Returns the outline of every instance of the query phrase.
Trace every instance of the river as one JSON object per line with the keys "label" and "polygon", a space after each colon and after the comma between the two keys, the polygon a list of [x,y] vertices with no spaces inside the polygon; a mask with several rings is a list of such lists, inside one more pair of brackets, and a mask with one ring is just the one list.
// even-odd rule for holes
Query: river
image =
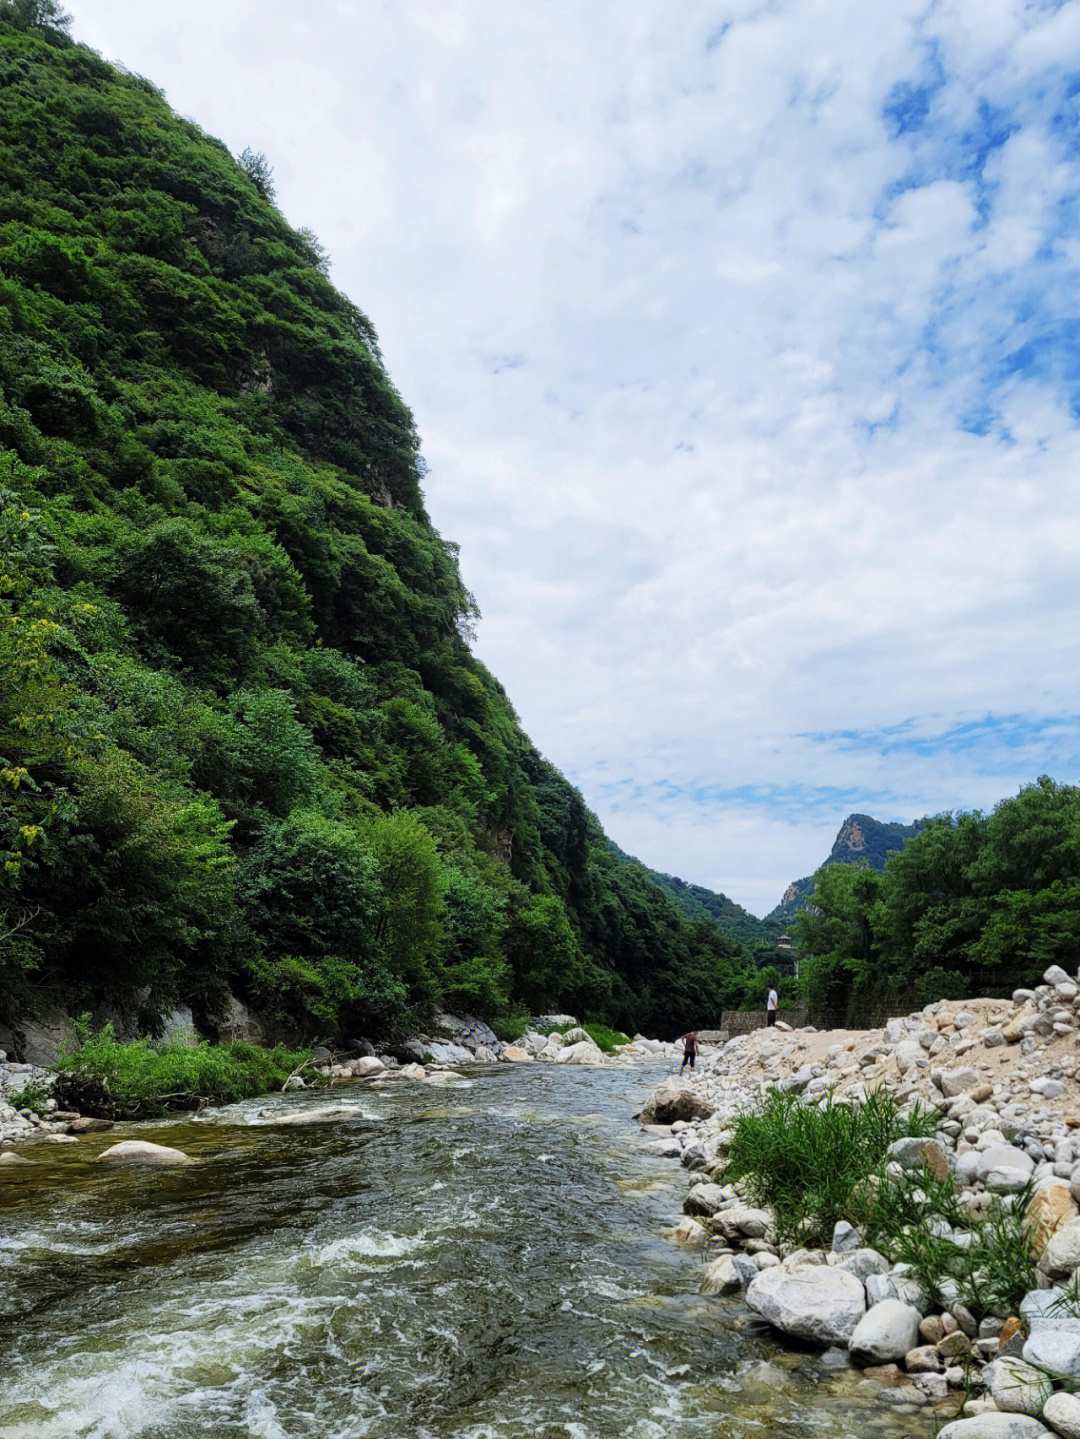
{"label": "river", "polygon": [[[740,1302],[697,1295],[702,1260],[664,1238],[686,1194],[686,1171],[649,1153],[630,1117],[665,1071],[657,1066],[592,1069],[537,1064],[480,1069],[461,1085],[437,1089],[406,1082],[340,1089],[333,1098],[358,1106],[355,1119],[292,1128],[265,1122],[326,1101],[326,1095],[282,1095],[171,1123],[130,1126],[68,1146],[34,1146],[35,1168],[9,1168],[0,1179],[0,1432],[4,1439],[533,1439],[762,1439],[866,1439],[867,1435],[929,1436],[930,1416],[889,1411],[872,1380],[826,1373],[817,1355],[784,1351],[769,1338],[736,1329]],[[199,1165],[164,1170],[90,1165],[86,1156],[134,1134],[185,1149]]]}

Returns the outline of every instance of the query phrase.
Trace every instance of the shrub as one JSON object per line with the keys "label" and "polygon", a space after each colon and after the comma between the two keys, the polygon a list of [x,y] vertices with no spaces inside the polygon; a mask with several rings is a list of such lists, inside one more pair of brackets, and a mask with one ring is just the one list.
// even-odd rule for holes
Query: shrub
{"label": "shrub", "polygon": [[306,1065],[310,1051],[292,1052],[282,1045],[266,1048],[244,1042],[214,1045],[204,1042],[192,1047],[177,1042],[154,1049],[146,1039],[124,1044],[116,1041],[111,1023],[93,1035],[84,1020],[75,1025],[79,1044],[75,1052],[58,1056],[57,1067],[62,1072],[92,1075],[105,1080],[118,1117],[144,1118],[196,1107],[205,1102],[220,1103],[253,1097],[281,1087],[290,1074]]}
{"label": "shrub", "polygon": [[47,1111],[47,1102],[50,1097],[50,1092],[47,1087],[40,1085],[29,1085],[20,1090],[0,1093],[0,1098],[17,1110],[30,1111],[42,1117]]}
{"label": "shrub", "polygon": [[872,1091],[861,1105],[838,1102],[830,1098],[819,1106],[806,1103],[791,1091],[769,1090],[757,1107],[739,1117],[724,1176],[725,1183],[741,1179],[755,1202],[773,1208],[777,1237],[786,1241],[828,1243],[837,1220],[852,1216],[853,1197],[882,1164],[888,1147],[897,1137],[933,1133],[937,1116],[917,1107],[903,1116],[892,1096],[882,1089]]}
{"label": "shrub", "polygon": [[498,1038],[505,1043],[514,1043],[530,1029],[531,1017],[528,1010],[520,1007],[515,1007],[506,1016],[495,1021],[493,1027]]}

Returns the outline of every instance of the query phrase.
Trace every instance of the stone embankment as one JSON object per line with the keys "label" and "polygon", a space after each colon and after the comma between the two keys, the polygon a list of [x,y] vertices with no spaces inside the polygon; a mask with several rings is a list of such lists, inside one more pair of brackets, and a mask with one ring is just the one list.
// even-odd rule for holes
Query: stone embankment
{"label": "stone embankment", "polygon": [[[941,1002],[870,1032],[761,1029],[702,1056],[693,1081],[667,1079],[640,1114],[660,1154],[680,1159],[691,1175],[683,1216],[672,1232],[676,1239],[711,1256],[701,1284],[704,1293],[742,1295],[750,1311],[778,1331],[823,1348],[829,1365],[855,1364],[887,1384],[881,1396],[893,1405],[919,1407],[949,1399],[963,1414],[941,1429],[941,1439],[1080,1439],[1080,1323],[1080,991],[1074,978],[1055,965],[1036,990],[1018,990],[1010,1001]],[[935,1218],[933,1232],[958,1248],[970,1248],[986,1215],[1014,1207],[1019,1190],[1034,1190],[1023,1230],[1038,1283],[1018,1303],[968,1307],[955,1280],[945,1277],[933,1303],[908,1265],[888,1261],[850,1222],[837,1223],[829,1249],[792,1248],[775,1242],[772,1212],[750,1204],[740,1186],[724,1183],[723,1167],[737,1117],[772,1087],[795,1091],[811,1104],[832,1097],[858,1103],[876,1086],[885,1086],[902,1105],[922,1104],[940,1111],[934,1137],[897,1140],[888,1153],[883,1180],[897,1182],[912,1172],[951,1179],[963,1222]]]}

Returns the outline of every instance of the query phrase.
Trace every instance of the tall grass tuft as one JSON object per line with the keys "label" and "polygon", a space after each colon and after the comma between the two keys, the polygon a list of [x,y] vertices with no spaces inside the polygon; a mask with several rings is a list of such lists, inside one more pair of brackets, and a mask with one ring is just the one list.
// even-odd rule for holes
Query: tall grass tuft
{"label": "tall grass tuft", "polygon": [[890,1144],[899,1137],[934,1133],[936,1113],[916,1108],[904,1116],[892,1096],[882,1088],[871,1092],[861,1104],[838,1102],[831,1097],[821,1104],[809,1104],[790,1091],[769,1090],[757,1106],[739,1117],[724,1174],[725,1182],[742,1181],[753,1201],[773,1208],[777,1237],[783,1242],[827,1244],[838,1220],[851,1217],[856,1196],[880,1167]]}
{"label": "tall grass tuft", "polygon": [[1030,1245],[1027,1216],[1034,1193],[1032,1184],[1006,1199],[994,1198],[989,1209],[976,1218],[966,1213],[961,1206],[951,1177],[938,1181],[925,1171],[917,1174],[908,1173],[892,1183],[881,1183],[870,1190],[858,1216],[865,1225],[867,1238],[893,1262],[906,1262],[927,1298],[946,1307],[955,1296],[977,1317],[1013,1314],[1026,1293],[1038,1286],[1038,1273]]}
{"label": "tall grass tuft", "polygon": [[193,1108],[205,1102],[222,1103],[252,1097],[280,1088],[291,1074],[304,1068],[311,1051],[292,1052],[284,1046],[264,1047],[240,1041],[220,1045],[171,1043],[154,1049],[146,1039],[125,1043],[116,1041],[111,1023],[92,1035],[85,1025],[78,1029],[79,1046],[73,1053],[59,1055],[56,1067],[63,1073],[90,1075],[105,1081],[116,1115],[126,1118],[156,1117],[169,1112]]}

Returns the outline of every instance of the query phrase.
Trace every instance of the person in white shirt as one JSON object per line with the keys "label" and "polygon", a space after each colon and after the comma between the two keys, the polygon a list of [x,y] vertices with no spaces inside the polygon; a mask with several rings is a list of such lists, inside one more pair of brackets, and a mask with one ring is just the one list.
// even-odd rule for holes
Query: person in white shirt
{"label": "person in white shirt", "polygon": [[766,1007],[766,1021],[768,1026],[772,1026],[776,1024],[778,1009],[778,997],[775,989],[769,988]]}

